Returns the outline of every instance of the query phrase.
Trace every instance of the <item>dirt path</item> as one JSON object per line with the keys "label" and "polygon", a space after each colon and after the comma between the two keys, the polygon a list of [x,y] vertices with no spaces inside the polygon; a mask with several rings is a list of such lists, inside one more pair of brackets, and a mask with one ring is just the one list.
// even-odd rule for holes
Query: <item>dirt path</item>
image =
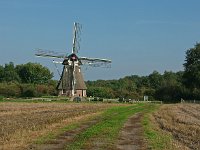
{"label": "dirt path", "polygon": [[28,147],[30,148],[27,149],[32,150],[61,150],[65,149],[67,145],[68,145],[72,142],[73,142],[74,139],[76,135],[84,131],[88,128],[97,123],[100,119],[96,117],[95,119],[87,121],[88,122],[83,123],[77,128],[76,129],[65,132],[62,134],[61,134],[54,139],[51,140],[46,143],[42,144],[38,145],[40,144],[34,144]]}
{"label": "dirt path", "polygon": [[[142,113],[137,113],[129,118],[123,127],[116,142],[110,147],[107,149],[118,150],[143,150],[147,149],[145,143],[145,141],[143,137],[143,130],[141,122],[143,115]],[[46,143],[40,145],[36,144],[30,146],[28,150],[62,150],[66,148],[66,146],[73,142],[75,138],[75,136],[83,132],[89,128],[90,127],[98,123],[102,119],[98,118],[94,118],[96,119],[90,120],[82,124],[77,128],[73,130],[68,131],[58,136],[54,139],[51,140]],[[107,141],[101,138],[103,137],[96,138],[94,137],[89,143],[92,145],[84,147],[81,149],[92,149],[90,150],[96,149],[94,150],[101,149],[106,149],[105,146]]]}
{"label": "dirt path", "polygon": [[141,121],[143,114],[139,113],[138,113],[129,118],[127,122],[124,125],[120,133],[118,140],[116,144],[116,150],[143,150],[147,149],[145,143],[145,141],[143,137],[143,130],[142,126]]}

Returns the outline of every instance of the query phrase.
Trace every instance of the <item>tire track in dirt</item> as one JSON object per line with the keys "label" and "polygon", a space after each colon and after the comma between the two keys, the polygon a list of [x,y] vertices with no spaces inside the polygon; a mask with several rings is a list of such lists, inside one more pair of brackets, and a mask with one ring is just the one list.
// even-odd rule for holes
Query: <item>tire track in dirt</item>
{"label": "tire track in dirt", "polygon": [[66,146],[73,142],[75,137],[75,136],[84,131],[90,127],[94,125],[100,121],[100,117],[96,117],[92,120],[90,120],[81,124],[78,128],[68,131],[65,132],[57,136],[56,138],[49,141],[43,144],[33,144],[30,146],[29,146],[28,150],[61,150],[66,149]]}
{"label": "tire track in dirt", "polygon": [[115,150],[143,150],[147,149],[147,146],[146,146],[143,133],[144,133],[142,123],[141,123],[143,115],[142,113],[138,113],[130,117],[124,125],[120,133],[118,140],[117,139]]}
{"label": "tire track in dirt", "polygon": [[[143,128],[141,121],[142,121],[143,115],[142,113],[138,113],[128,118],[128,119],[125,123],[120,132],[117,141],[108,147],[104,147],[109,143],[100,137],[92,138],[92,142],[91,140],[90,143],[92,145],[85,145],[87,146],[81,148],[82,150],[87,149],[96,150],[100,149],[121,150],[143,150],[147,149],[143,134],[144,133]],[[59,135],[53,139],[43,144],[33,144],[29,146],[28,150],[61,150],[66,149],[67,145],[69,145],[74,142],[75,139],[77,135],[85,131],[92,126],[100,122],[102,118],[98,116],[90,120],[85,122],[75,129],[67,131]]]}

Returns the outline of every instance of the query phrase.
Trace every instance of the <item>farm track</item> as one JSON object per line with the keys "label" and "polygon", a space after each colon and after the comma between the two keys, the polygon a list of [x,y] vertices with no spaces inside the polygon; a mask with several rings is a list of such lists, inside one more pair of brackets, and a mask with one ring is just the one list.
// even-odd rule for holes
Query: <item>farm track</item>
{"label": "farm track", "polygon": [[[100,114],[109,108],[116,106],[121,106],[118,104],[109,104],[67,103],[10,103],[0,103],[0,150],[23,150],[60,150],[65,149],[76,143],[79,137],[81,137],[96,127],[101,127],[104,123],[108,123],[110,118],[115,118],[109,115],[104,118]],[[171,145],[178,149],[188,150],[192,149],[196,150],[200,149],[200,105],[184,104],[169,104],[165,105],[162,105],[157,111],[150,115],[151,123],[155,128],[155,130],[161,133],[171,135],[172,139]],[[133,115],[129,114],[130,116],[120,129],[118,138],[115,134],[116,140],[108,141],[107,130],[103,130],[96,128],[100,132],[94,131],[96,132],[83,141],[79,149],[84,150],[102,149],[117,150],[136,150],[138,149],[143,150],[148,149],[149,146],[147,142],[144,138],[144,131],[142,121],[147,109],[149,108],[147,104],[145,107],[129,107],[129,109],[125,109],[119,113],[118,111],[112,111],[112,116],[117,116],[133,109]],[[54,133],[60,129],[74,123],[77,124],[75,127],[56,133],[54,137],[44,141],[37,145],[35,141],[41,137],[45,137],[50,133]]]}
{"label": "farm track", "polygon": [[48,141],[43,144],[34,144],[30,146],[29,146],[28,150],[61,150],[65,149],[67,145],[69,145],[72,141],[73,143],[74,139],[76,136],[77,135],[86,130],[86,129],[99,122],[100,118],[99,116],[92,119],[93,120],[89,120],[86,122],[82,123],[79,127],[72,130],[70,130],[59,135],[55,138]]}
{"label": "farm track", "polygon": [[120,130],[120,134],[115,146],[116,146],[115,150],[143,150],[147,149],[146,146],[143,133],[143,128],[141,123],[143,115],[142,113],[138,113],[130,117],[124,125],[121,131]]}
{"label": "farm track", "polygon": [[[145,150],[146,148],[146,143],[144,139],[142,121],[143,115],[140,111],[140,113],[135,114],[128,118],[128,119],[121,129],[118,139],[113,143],[109,143],[109,141],[105,140],[104,136],[107,136],[103,134],[99,136],[94,136],[86,141],[81,149],[82,150],[99,150],[103,149],[116,150]],[[68,148],[66,147],[76,141],[77,135],[79,135],[86,131],[87,129],[92,127],[93,126],[102,122],[105,118],[104,119],[99,116],[98,116],[94,118],[93,119],[81,124],[80,126],[72,130],[67,131],[59,135],[53,139],[49,141],[39,145],[37,144],[29,146],[29,150],[61,150],[66,149]],[[118,115],[117,111],[114,115]],[[107,145],[108,147],[105,146]]]}

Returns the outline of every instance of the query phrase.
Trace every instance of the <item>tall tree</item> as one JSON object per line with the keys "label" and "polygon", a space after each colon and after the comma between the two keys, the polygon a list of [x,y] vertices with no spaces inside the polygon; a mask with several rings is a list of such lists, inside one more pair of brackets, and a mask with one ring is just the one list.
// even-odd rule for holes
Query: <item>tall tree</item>
{"label": "tall tree", "polygon": [[4,78],[4,67],[0,65],[0,82],[2,82]]}
{"label": "tall tree", "polygon": [[184,76],[183,75],[184,80],[184,84],[185,83],[187,87],[194,88],[200,88],[200,43],[198,43],[193,47],[195,48],[192,48],[186,51],[186,56],[185,63],[183,64],[185,69]]}
{"label": "tall tree", "polygon": [[152,72],[154,73],[152,73],[148,76],[149,78],[148,77],[150,84],[150,86],[155,89],[159,88],[159,86],[160,88],[163,81],[163,78],[161,74],[159,72],[155,71]]}
{"label": "tall tree", "polygon": [[177,75],[178,74],[170,71],[165,71],[163,75],[163,85],[161,86],[173,86],[180,85],[178,78],[181,78]]}
{"label": "tall tree", "polygon": [[7,82],[14,81],[15,81],[19,82],[20,80],[20,79],[17,73],[13,62],[9,62],[11,63],[5,64],[5,65],[3,73],[3,80]]}
{"label": "tall tree", "polygon": [[17,64],[16,69],[23,83],[32,83],[39,84],[48,83],[51,79],[53,77],[53,73],[51,73],[49,69],[47,67],[43,67],[41,64],[35,63],[30,63],[29,61],[29,63],[22,65],[18,65]]}

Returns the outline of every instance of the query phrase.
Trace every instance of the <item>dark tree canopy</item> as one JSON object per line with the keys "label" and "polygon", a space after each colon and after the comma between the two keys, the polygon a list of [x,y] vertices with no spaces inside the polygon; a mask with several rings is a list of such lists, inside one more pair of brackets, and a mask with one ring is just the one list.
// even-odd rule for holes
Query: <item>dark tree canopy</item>
{"label": "dark tree canopy", "polygon": [[1,66],[0,67],[0,79],[1,83],[2,81],[9,82],[14,81],[19,82],[20,80],[20,78],[16,71],[15,67],[13,62],[9,62],[11,63],[5,64],[5,67]]}
{"label": "dark tree canopy", "polygon": [[192,48],[186,51],[186,57],[184,65],[185,70],[184,75],[184,81],[187,87],[194,88],[200,88],[200,43],[198,43],[193,47],[195,48]]}
{"label": "dark tree canopy", "polygon": [[144,94],[149,96],[151,100],[153,99],[169,101],[172,101],[176,102],[176,101],[181,99],[184,95],[182,93],[182,72],[178,72],[176,73],[169,71],[165,71],[163,75],[162,75],[156,71],[154,71],[148,76],[136,76],[138,75],[127,76],[118,80],[107,80],[87,81],[88,90],[87,95],[90,96],[107,97],[112,98],[139,99],[143,99]]}
{"label": "dark tree canopy", "polygon": [[0,82],[2,82],[4,78],[4,67],[0,65]]}
{"label": "dark tree canopy", "polygon": [[10,82],[25,83],[29,83],[40,84],[49,83],[51,80],[53,76],[53,75],[48,68],[43,66],[40,64],[36,63],[32,63],[30,62],[26,64],[17,65],[16,68],[13,62],[9,62],[11,63],[5,64],[5,66],[0,66],[0,82]]}
{"label": "dark tree canopy", "polygon": [[0,96],[11,97],[36,97],[46,95],[56,95],[56,81],[52,80],[53,75],[49,70],[48,68],[42,66],[42,65],[35,63],[31,63],[23,64],[15,66],[13,62],[9,62],[11,63],[6,64],[3,66],[0,65]]}
{"label": "dark tree canopy", "polygon": [[159,88],[161,86],[162,82],[163,79],[161,74],[159,72],[155,71],[153,71],[153,73],[149,75],[149,78],[150,86],[154,88]]}
{"label": "dark tree canopy", "polygon": [[53,73],[51,73],[47,67],[43,67],[41,64],[35,63],[30,63],[29,61],[29,63],[22,65],[17,65],[16,67],[17,73],[18,73],[20,77],[22,82],[25,83],[31,83],[40,84],[47,83],[52,79],[53,75]]}

